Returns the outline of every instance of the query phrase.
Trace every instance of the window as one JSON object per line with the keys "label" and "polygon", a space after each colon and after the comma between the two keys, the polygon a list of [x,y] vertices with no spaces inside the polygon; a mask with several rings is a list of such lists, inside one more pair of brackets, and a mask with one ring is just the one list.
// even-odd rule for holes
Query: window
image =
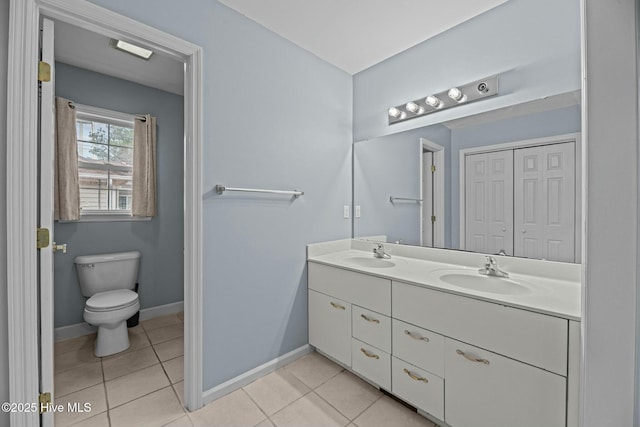
{"label": "window", "polygon": [[78,151],[78,163],[81,216],[98,215],[116,215],[131,216],[133,160],[133,116],[126,114],[91,107],[76,105],[76,120]]}

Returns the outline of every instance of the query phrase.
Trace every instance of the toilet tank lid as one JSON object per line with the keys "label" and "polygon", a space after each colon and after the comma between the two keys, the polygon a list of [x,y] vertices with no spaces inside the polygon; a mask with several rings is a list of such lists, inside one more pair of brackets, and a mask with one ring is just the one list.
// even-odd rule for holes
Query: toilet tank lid
{"label": "toilet tank lid", "polygon": [[123,260],[140,258],[141,254],[139,251],[129,251],[127,252],[123,252],[103,254],[88,255],[78,256],[74,258],[74,264],[91,264],[103,262],[107,262]]}

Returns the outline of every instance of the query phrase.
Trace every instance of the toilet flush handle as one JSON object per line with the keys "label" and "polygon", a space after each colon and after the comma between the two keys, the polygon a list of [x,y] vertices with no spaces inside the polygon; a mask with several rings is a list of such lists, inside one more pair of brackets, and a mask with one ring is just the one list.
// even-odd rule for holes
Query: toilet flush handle
{"label": "toilet flush handle", "polygon": [[63,255],[67,253],[67,244],[58,244],[55,242],[52,243],[53,252],[56,253],[54,252],[62,251]]}

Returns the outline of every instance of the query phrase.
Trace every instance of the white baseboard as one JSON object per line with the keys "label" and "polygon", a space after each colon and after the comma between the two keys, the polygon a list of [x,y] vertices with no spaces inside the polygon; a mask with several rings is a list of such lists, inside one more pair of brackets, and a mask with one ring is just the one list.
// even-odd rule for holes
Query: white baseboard
{"label": "white baseboard", "polygon": [[307,344],[272,360],[249,371],[204,392],[203,395],[203,404],[205,405],[221,397],[247,385],[273,371],[313,351],[313,347]]}
{"label": "white baseboard", "polygon": [[[65,326],[54,329],[54,341],[58,341],[77,337],[94,333],[98,328],[84,322],[81,323]],[[181,302],[172,303],[140,310],[140,321],[146,320],[183,311],[184,304]]]}

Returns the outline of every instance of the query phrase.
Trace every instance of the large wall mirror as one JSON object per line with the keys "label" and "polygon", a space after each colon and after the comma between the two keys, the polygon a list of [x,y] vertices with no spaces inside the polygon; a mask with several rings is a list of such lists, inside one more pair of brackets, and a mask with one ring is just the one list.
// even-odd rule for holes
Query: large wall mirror
{"label": "large wall mirror", "polygon": [[581,182],[580,95],[578,91],[558,95],[497,110],[354,143],[354,238],[385,235],[389,242],[490,253],[567,262],[580,262]]}

